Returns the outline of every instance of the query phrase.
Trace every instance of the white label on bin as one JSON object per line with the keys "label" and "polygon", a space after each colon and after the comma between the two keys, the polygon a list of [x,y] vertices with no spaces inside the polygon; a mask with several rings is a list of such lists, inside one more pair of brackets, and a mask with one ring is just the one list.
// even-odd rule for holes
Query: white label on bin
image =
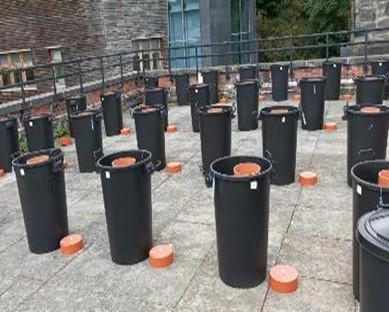
{"label": "white label on bin", "polygon": [[360,195],[362,195],[362,189],[360,185],[357,185],[356,188],[356,192]]}
{"label": "white label on bin", "polygon": [[282,121],[282,123],[285,123],[285,116],[283,116]]}
{"label": "white label on bin", "polygon": [[25,172],[24,169],[20,169],[20,172],[21,176],[25,176]]}
{"label": "white label on bin", "polygon": [[94,124],[92,116],[91,119],[91,129],[94,130]]}
{"label": "white label on bin", "polygon": [[338,66],[335,64],[333,64],[333,67],[336,68]]}
{"label": "white label on bin", "polygon": [[198,93],[198,89],[195,89],[195,93]]}
{"label": "white label on bin", "polygon": [[281,67],[280,65],[280,71],[284,70],[283,69],[282,65]]}
{"label": "white label on bin", "polygon": [[33,127],[33,122],[31,120],[29,123],[30,128],[31,127]]}
{"label": "white label on bin", "polygon": [[106,179],[110,179],[110,172],[108,171],[106,171],[105,174]]}
{"label": "white label on bin", "polygon": [[250,184],[250,189],[252,190],[256,190],[257,188],[257,181],[251,181]]}
{"label": "white label on bin", "polygon": [[104,97],[101,97],[101,102],[104,102]]}
{"label": "white label on bin", "polygon": [[379,66],[382,66],[382,62],[381,63],[380,61]]}

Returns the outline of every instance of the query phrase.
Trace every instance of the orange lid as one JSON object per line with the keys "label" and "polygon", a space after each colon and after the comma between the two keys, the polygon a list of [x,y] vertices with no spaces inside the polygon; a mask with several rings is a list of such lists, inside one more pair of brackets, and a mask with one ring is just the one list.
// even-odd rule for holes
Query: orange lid
{"label": "orange lid", "polygon": [[384,187],[389,187],[389,170],[387,169],[383,169],[385,170],[381,170],[378,175],[378,185]]}
{"label": "orange lid", "polygon": [[180,172],[182,169],[182,164],[179,162],[169,162],[166,167],[166,171],[169,173],[173,173],[172,174]]}
{"label": "orange lid", "polygon": [[122,128],[120,132],[121,135],[123,136],[127,136],[131,134],[131,130],[128,128]]}
{"label": "orange lid", "polygon": [[72,139],[68,137],[61,137],[60,140],[60,145],[64,147],[67,146],[71,145],[72,143]]}
{"label": "orange lid", "polygon": [[365,106],[360,109],[360,112],[368,114],[372,114],[379,113],[381,111],[379,107],[371,106]]}
{"label": "orange lid", "polygon": [[271,110],[270,113],[273,114],[284,114],[288,113],[288,109],[282,108],[275,108]]}
{"label": "orange lid", "polygon": [[335,122],[328,122],[324,123],[324,130],[328,132],[336,131],[337,129],[337,123]]}
{"label": "orange lid", "polygon": [[221,98],[219,101],[220,104],[226,104],[230,103],[230,100],[227,98]]}
{"label": "orange lid", "polygon": [[177,126],[175,125],[168,125],[167,129],[166,130],[167,133],[175,133],[177,130]]}
{"label": "orange lid", "polygon": [[31,158],[26,161],[26,164],[31,165],[37,164],[45,162],[49,160],[49,156],[47,155],[39,155],[41,156],[36,156]]}
{"label": "orange lid", "polygon": [[346,101],[351,101],[353,97],[353,95],[349,94],[344,94],[342,97],[343,100]]}
{"label": "orange lid", "polygon": [[154,268],[164,268],[170,266],[173,262],[174,258],[173,249],[171,245],[169,244],[161,244],[163,245],[158,245],[153,247],[149,252],[149,261],[150,265]]}
{"label": "orange lid", "polygon": [[70,255],[78,252],[83,249],[84,245],[84,240],[82,235],[78,234],[71,234],[61,239],[60,243],[60,247],[61,251],[64,255]]}
{"label": "orange lid", "polygon": [[4,169],[0,169],[0,178],[4,177],[6,174]]}
{"label": "orange lid", "polygon": [[148,113],[156,111],[156,109],[154,108],[148,108],[147,105],[144,109],[143,107],[141,111],[144,113]]}
{"label": "orange lid", "polygon": [[294,96],[293,94],[292,100],[296,102],[302,101],[301,100],[301,95],[299,94],[295,94]]}
{"label": "orange lid", "polygon": [[263,95],[259,95],[259,99],[258,97],[259,101],[265,101],[266,99],[267,98]]}
{"label": "orange lid", "polygon": [[112,161],[112,167],[117,168],[121,168],[130,166],[136,163],[136,159],[133,157],[121,157]]}
{"label": "orange lid", "polygon": [[277,292],[282,293],[291,293],[297,290],[298,286],[298,274],[297,270],[293,267],[288,265],[276,265],[270,270],[270,274],[269,284],[272,289]]}
{"label": "orange lid", "polygon": [[207,112],[212,114],[215,113],[219,113],[223,112],[223,109],[221,108],[214,107],[216,108],[209,108],[207,111]]}
{"label": "orange lid", "polygon": [[254,176],[260,174],[261,170],[261,166],[255,163],[245,162],[247,163],[241,163],[234,166],[234,175],[237,176]]}
{"label": "orange lid", "polygon": [[318,178],[316,173],[308,171],[303,171],[305,172],[301,172],[299,176],[299,183],[304,186],[311,185],[315,185],[317,182]]}

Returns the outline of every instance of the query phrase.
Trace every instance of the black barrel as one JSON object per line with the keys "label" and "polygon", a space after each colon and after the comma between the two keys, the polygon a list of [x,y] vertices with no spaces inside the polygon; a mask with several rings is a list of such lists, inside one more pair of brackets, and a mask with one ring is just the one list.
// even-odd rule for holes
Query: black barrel
{"label": "black barrel", "polygon": [[100,110],[87,110],[76,115],[72,115],[71,118],[73,125],[76,146],[79,169],[80,172],[91,172],[96,171],[96,160],[102,155],[103,151],[101,123],[102,116]]}
{"label": "black barrel", "polygon": [[360,220],[358,224],[358,239],[360,246],[359,252],[360,258],[360,312],[388,312],[389,300],[388,292],[389,286],[389,210],[380,210],[364,215]]}
{"label": "black barrel", "polygon": [[240,66],[238,70],[239,74],[239,80],[242,82],[246,80],[258,79],[257,66],[255,65],[247,65],[245,66]]}
{"label": "black barrel", "polygon": [[200,122],[200,134],[202,158],[202,170],[205,180],[206,185],[209,187],[213,184],[209,174],[210,170],[210,164],[215,160],[222,157],[230,156],[231,152],[231,120],[234,114],[232,107],[223,105],[224,106],[210,106],[201,108],[199,112]]}
{"label": "black barrel", "polygon": [[340,93],[341,81],[342,63],[331,61],[325,61],[322,65],[323,72],[323,76],[327,78],[325,92],[325,99],[327,100],[336,101],[334,100],[339,100]]}
{"label": "black barrel", "polygon": [[361,112],[362,107],[357,105],[345,106],[346,117],[348,122],[347,155],[347,177],[348,185],[351,186],[351,180],[350,171],[353,165],[359,162],[367,160],[382,159],[386,159],[386,153],[388,133],[389,117],[389,108],[385,106],[378,106],[374,107],[378,112]]}
{"label": "black barrel", "polygon": [[10,117],[0,117],[0,169],[2,169],[6,172],[12,172],[12,160],[15,155],[19,150],[18,127],[17,118],[9,116]]}
{"label": "black barrel", "polygon": [[355,78],[356,90],[356,105],[371,105],[375,104],[379,105],[383,103],[384,94],[385,88],[385,76],[361,76]]}
{"label": "black barrel", "polygon": [[378,184],[378,175],[381,170],[389,170],[389,162],[382,160],[375,160],[371,161],[367,161],[356,164],[351,170],[353,194],[353,243],[353,290],[355,298],[358,300],[360,299],[360,274],[359,266],[360,262],[359,255],[359,246],[356,238],[357,224],[361,216],[377,208],[380,202],[385,204],[389,203],[389,188],[381,188]]}
{"label": "black barrel", "polygon": [[378,76],[380,75],[385,77],[385,91],[384,98],[387,99],[389,98],[389,60],[379,60],[377,61],[371,62],[372,75]]}
{"label": "black barrel", "polygon": [[178,74],[174,75],[175,84],[176,88],[177,102],[179,106],[189,105],[189,94],[190,78],[189,73],[180,73],[182,74]]}
{"label": "black barrel", "polygon": [[198,112],[200,108],[205,107],[210,105],[210,95],[209,86],[206,84],[194,84],[196,85],[191,85],[189,89],[189,94],[191,110],[191,114],[192,128],[193,132],[198,132],[200,131],[199,124],[199,117]]}
{"label": "black barrel", "polygon": [[288,91],[289,71],[289,67],[288,65],[278,64],[274,64],[270,66],[271,73],[272,87],[272,97],[273,101],[286,101],[288,98]]}
{"label": "black barrel", "polygon": [[85,96],[81,95],[82,96],[73,97],[66,99],[66,104],[67,116],[69,125],[69,129],[71,137],[74,137],[72,125],[71,120],[71,115],[74,115],[87,109],[87,100]]}
{"label": "black barrel", "polygon": [[41,114],[41,115],[29,117],[23,120],[23,123],[27,139],[28,149],[30,152],[37,151],[44,149],[49,149],[54,147],[54,143],[53,124],[54,116],[50,114]]}
{"label": "black barrel", "polygon": [[259,84],[259,80],[244,80],[246,81],[236,83],[237,99],[238,127],[240,131],[247,131],[254,130],[258,128],[258,123],[257,119],[258,111],[258,104]]}
{"label": "black barrel", "polygon": [[297,135],[297,131],[299,112],[297,108],[292,106],[270,106],[262,109],[259,117],[262,122],[262,145],[263,157],[268,159],[272,162],[273,168],[271,179],[272,184],[279,185],[286,185],[294,182],[295,180],[296,157]]}
{"label": "black barrel", "polygon": [[[20,200],[27,236],[28,244],[31,252],[39,254],[49,252],[59,248],[61,239],[68,235],[68,225],[66,195],[63,162],[63,154],[60,149],[50,149],[27,154],[21,156],[13,160],[13,166],[15,171],[19,193]],[[26,162],[31,162],[33,157],[35,161],[32,165]]]}
{"label": "black barrel", "polygon": [[104,120],[105,130],[107,136],[114,136],[120,134],[121,130],[123,127],[122,111],[121,104],[121,92],[111,92],[105,94],[101,97],[102,109],[103,116]]}
{"label": "black barrel", "polygon": [[[218,159],[210,165],[214,178],[214,198],[219,276],[224,283],[233,287],[246,288],[257,286],[266,279],[267,269],[268,232],[269,212],[269,200],[271,163],[267,160],[262,158],[246,156],[235,156]],[[241,162],[257,163],[261,168],[260,174],[252,176],[233,176],[234,167]]]}
{"label": "black barrel", "polygon": [[144,78],[144,83],[145,89],[159,88],[159,77],[157,76],[148,76]]}
{"label": "black barrel", "polygon": [[148,107],[138,107],[134,109],[132,113],[135,121],[136,133],[138,149],[142,150],[146,150],[150,152],[152,156],[152,160],[154,165],[158,171],[164,169],[166,165],[165,145],[164,124],[163,119],[164,121],[165,110],[163,106],[152,106]]}
{"label": "black barrel", "polygon": [[213,69],[209,69],[207,70],[202,70],[201,72],[203,79],[203,83],[209,85],[210,93],[210,104],[215,104],[219,102],[219,93],[218,86],[219,74],[218,70]]}
{"label": "black barrel", "polygon": [[[104,201],[107,226],[111,255],[113,262],[120,264],[133,264],[144,260],[148,258],[148,254],[153,242],[152,237],[152,212],[151,189],[151,175],[154,170],[151,153],[147,151],[138,151],[134,150],[116,153],[105,156],[99,159],[97,165],[100,170]],[[114,167],[111,162],[124,157],[134,157],[135,163],[131,165],[122,167]]]}
{"label": "black barrel", "polygon": [[309,77],[300,79],[299,85],[301,89],[301,98],[302,120],[302,129],[311,130],[319,130],[323,128],[323,124],[325,105],[325,92],[326,78],[322,77]]}
{"label": "black barrel", "polygon": [[165,111],[164,118],[164,129],[166,130],[168,126],[168,107],[167,96],[167,92],[165,89],[161,88],[153,88],[145,91],[145,104],[151,106],[157,105],[157,106],[161,105],[163,106]]}

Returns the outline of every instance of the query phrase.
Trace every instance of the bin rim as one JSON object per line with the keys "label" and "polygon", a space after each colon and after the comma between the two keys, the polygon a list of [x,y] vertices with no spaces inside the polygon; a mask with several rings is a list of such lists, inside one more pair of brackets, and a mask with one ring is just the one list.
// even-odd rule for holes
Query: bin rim
{"label": "bin rim", "polygon": [[242,81],[237,81],[236,80],[235,85],[239,86],[237,85],[244,85],[259,84],[260,82],[260,80],[256,78],[249,78],[251,79],[246,79]]}
{"label": "bin rim", "polygon": [[[388,115],[389,113],[389,107],[381,104],[371,104],[367,105],[363,104],[365,105],[349,105],[344,107],[346,115],[353,115],[366,116],[373,117],[377,116]],[[365,113],[360,111],[363,107],[373,106],[379,108],[380,108],[380,112],[374,113]]]}
{"label": "bin rim", "polygon": [[5,123],[11,121],[17,121],[17,117],[12,115],[0,115],[0,123]]}
{"label": "bin rim", "polygon": [[289,69],[290,64],[282,63],[278,63],[274,64],[271,64],[270,66],[270,70],[279,68],[280,67],[284,67]]}
{"label": "bin rim", "polygon": [[338,65],[342,65],[345,64],[341,61],[330,60],[326,60],[322,62],[323,67],[325,65],[334,65],[334,64]]}
{"label": "bin rim", "polygon": [[[136,106],[132,111],[132,116],[137,115],[145,115],[158,113],[158,114],[166,110],[163,104],[152,104],[154,105],[139,106],[141,105]],[[147,109],[154,109],[152,110],[148,110],[147,112]]]}
{"label": "bin rim", "polygon": [[[300,112],[298,107],[297,107],[290,105],[274,105],[266,107],[265,107],[261,109],[259,116],[260,118],[264,116],[269,117],[267,116],[276,117],[282,117],[292,115],[296,115],[296,117],[298,117]],[[275,109],[287,109],[288,111],[287,113],[277,114],[272,114],[271,111]]]}
{"label": "bin rim", "polygon": [[200,72],[201,74],[206,73],[219,73],[219,71],[220,70],[211,68],[207,68],[205,69],[201,69]]}
{"label": "bin rim", "polygon": [[[232,106],[228,105],[215,104],[213,105],[209,105],[201,107],[199,107],[198,112],[200,115],[215,116],[219,116],[223,114],[232,114],[234,113],[234,109]],[[218,113],[208,113],[208,110],[214,108],[218,108],[222,109],[222,112]]]}
{"label": "bin rim", "polygon": [[110,96],[118,95],[119,93],[121,96],[122,92],[118,90],[110,90],[112,91],[105,92],[101,94],[101,97]]}
{"label": "bin rim", "polygon": [[[45,149],[36,151],[29,153],[25,153],[19,156],[12,160],[12,166],[15,168],[25,169],[26,168],[35,168],[45,166],[53,161],[53,157],[52,157],[54,153],[57,153],[57,155],[63,155],[64,154],[60,148],[54,148],[50,149]],[[27,160],[34,157],[40,156],[43,155],[48,155],[49,159],[45,161],[34,164],[26,164]]]}
{"label": "bin rim", "polygon": [[152,92],[162,91],[166,91],[166,89],[162,87],[151,87],[153,88],[149,88],[145,90],[145,93]]}
{"label": "bin rim", "polygon": [[[380,160],[370,160],[359,162],[352,167],[351,170],[351,176],[353,181],[358,184],[370,190],[379,192],[388,193],[389,193],[389,187],[383,187],[375,183],[364,180],[357,175],[355,171],[357,170],[362,166],[369,165],[369,164],[373,165],[375,164],[379,166],[380,165],[387,165],[387,167],[383,167],[380,169],[389,169],[389,161],[387,161],[382,159]],[[378,179],[378,175],[377,173],[377,177]]]}
{"label": "bin rim", "polygon": [[364,82],[368,82],[383,81],[385,80],[385,76],[383,75],[367,75],[363,76],[358,76],[354,78],[355,81]]}
{"label": "bin rim", "polygon": [[328,77],[320,76],[314,76],[310,77],[304,77],[299,80],[299,84],[302,83],[322,83],[326,82],[327,78]]}
{"label": "bin rim", "polygon": [[[273,167],[271,161],[265,158],[256,156],[239,155],[235,155],[233,156],[227,156],[219,158],[213,161],[210,165],[210,172],[211,170],[213,176],[217,176],[223,180],[237,182],[246,182],[250,181],[261,180],[272,173]],[[237,176],[225,174],[215,170],[214,165],[219,162],[228,159],[232,159],[234,158],[239,158],[243,160],[239,162],[243,162],[246,160],[252,162],[253,159],[255,159],[263,161],[267,163],[269,167],[265,170],[261,170],[260,174],[253,176]]]}
{"label": "bin rim", "polygon": [[192,89],[203,88],[209,88],[209,84],[201,83],[195,83],[197,84],[193,84],[188,87]]}
{"label": "bin rim", "polygon": [[[146,150],[125,150],[127,151],[123,151],[111,153],[103,156],[98,159],[96,163],[97,167],[106,171],[115,172],[122,171],[126,171],[138,168],[151,162],[152,158],[152,156],[150,152]],[[143,159],[139,161],[137,159],[136,163],[130,166],[124,167],[114,167],[111,165],[103,165],[102,163],[105,159],[110,158],[115,159],[128,156],[134,156],[134,154],[146,154],[146,158]]]}
{"label": "bin rim", "polygon": [[372,222],[385,218],[389,220],[389,210],[378,208],[378,209],[368,213],[364,214],[358,221],[356,237],[361,247],[371,254],[386,262],[389,262],[389,241],[386,237],[382,236],[378,229],[374,228]]}
{"label": "bin rim", "polygon": [[372,60],[368,63],[372,64],[383,63],[383,64],[385,63],[389,64],[389,59],[378,59],[376,60]]}
{"label": "bin rim", "polygon": [[82,111],[75,114],[71,114],[71,118],[74,119],[78,119],[90,117],[97,114],[101,113],[101,110],[99,109],[89,109]]}
{"label": "bin rim", "polygon": [[51,118],[55,116],[54,115],[53,113],[46,112],[48,113],[42,113],[35,115],[31,115],[27,117],[24,121],[26,122],[35,120],[39,120],[47,118]]}

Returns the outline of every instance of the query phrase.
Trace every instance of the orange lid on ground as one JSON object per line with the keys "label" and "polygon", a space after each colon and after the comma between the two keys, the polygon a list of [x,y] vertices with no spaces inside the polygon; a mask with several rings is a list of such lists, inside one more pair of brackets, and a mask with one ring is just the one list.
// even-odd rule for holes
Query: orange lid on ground
{"label": "orange lid on ground", "polygon": [[353,97],[353,95],[349,94],[344,94],[342,97],[343,100],[346,101],[351,101]]}
{"label": "orange lid on ground", "polygon": [[389,170],[387,169],[383,169],[385,170],[381,170],[378,175],[378,185],[384,187],[389,187]]}
{"label": "orange lid on ground", "polygon": [[337,123],[335,122],[328,122],[324,123],[324,130],[328,132],[335,131],[337,130]]}
{"label": "orange lid on ground", "polygon": [[171,245],[169,244],[162,244],[160,245],[154,246],[149,252],[149,261],[150,265],[154,268],[164,268],[169,266],[173,263],[174,259],[173,249]]}
{"label": "orange lid on ground", "polygon": [[309,171],[303,171],[305,172],[301,172],[299,176],[299,183],[304,186],[317,184],[317,182],[318,178],[316,173]]}
{"label": "orange lid on ground", "polygon": [[133,157],[121,157],[112,161],[112,167],[117,168],[121,168],[130,166],[136,163],[136,159]]}
{"label": "orange lid on ground", "polygon": [[277,292],[282,293],[291,293],[297,290],[298,286],[298,274],[297,270],[293,267],[288,265],[276,265],[270,270],[270,274],[269,284],[272,289]]}
{"label": "orange lid on ground", "polygon": [[169,162],[166,166],[166,170],[168,173],[172,173],[172,174],[180,172],[182,169],[182,164],[179,162]]}
{"label": "orange lid on ground", "polygon": [[130,135],[131,131],[129,128],[122,128],[120,132],[120,133],[122,136],[126,136]]}
{"label": "orange lid on ground", "polygon": [[175,125],[168,125],[167,129],[166,130],[167,133],[173,133],[177,131],[177,126]]}
{"label": "orange lid on ground", "polygon": [[72,144],[72,139],[68,137],[61,137],[60,140],[60,145],[63,146],[68,146]]}
{"label": "orange lid on ground", "polygon": [[82,235],[78,234],[71,234],[61,239],[60,244],[60,248],[61,252],[65,255],[70,255],[78,252],[83,249],[84,245],[84,240]]}
{"label": "orange lid on ground", "polygon": [[39,155],[41,156],[36,156],[31,158],[26,161],[26,164],[31,165],[37,164],[45,162],[49,160],[49,156],[47,155]]}
{"label": "orange lid on ground", "polygon": [[381,111],[379,107],[371,106],[365,106],[360,109],[360,112],[364,113],[371,114],[379,113]]}
{"label": "orange lid on ground", "polygon": [[243,163],[237,164],[233,169],[235,177],[236,176],[254,176],[260,174],[261,170],[261,166],[255,163],[245,162],[247,163]]}
{"label": "orange lid on ground", "polygon": [[301,99],[301,95],[299,94],[295,94],[294,96],[293,94],[292,100],[296,102],[299,102]]}
{"label": "orange lid on ground", "polygon": [[4,169],[0,169],[0,178],[4,177],[6,174]]}
{"label": "orange lid on ground", "polygon": [[265,101],[266,99],[267,98],[263,95],[259,95],[259,99],[258,97],[259,101]]}

